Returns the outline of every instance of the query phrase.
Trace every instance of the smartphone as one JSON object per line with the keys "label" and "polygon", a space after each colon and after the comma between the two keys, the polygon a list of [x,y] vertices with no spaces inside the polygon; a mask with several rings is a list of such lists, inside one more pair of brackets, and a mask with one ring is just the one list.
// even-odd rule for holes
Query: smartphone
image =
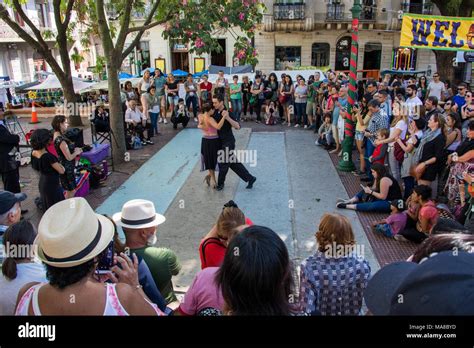
{"label": "smartphone", "polygon": [[114,244],[112,240],[101,255],[97,269],[97,270],[99,274],[103,274],[110,273],[111,269],[114,265]]}

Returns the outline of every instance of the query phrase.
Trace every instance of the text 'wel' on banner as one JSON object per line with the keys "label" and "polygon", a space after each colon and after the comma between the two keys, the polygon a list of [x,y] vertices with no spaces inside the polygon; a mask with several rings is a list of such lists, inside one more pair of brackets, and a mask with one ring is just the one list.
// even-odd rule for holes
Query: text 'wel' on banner
{"label": "text 'wel' on banner", "polygon": [[458,18],[452,17],[434,16],[411,14],[405,14],[403,18],[400,45],[401,47],[422,48],[438,50],[460,51],[469,51],[474,50],[474,18]]}

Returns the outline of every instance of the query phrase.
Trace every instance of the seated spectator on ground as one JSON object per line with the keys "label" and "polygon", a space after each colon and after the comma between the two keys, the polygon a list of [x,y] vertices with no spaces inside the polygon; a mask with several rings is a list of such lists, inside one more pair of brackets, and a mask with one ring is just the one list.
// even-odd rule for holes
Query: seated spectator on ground
{"label": "seated spectator on ground", "polygon": [[460,233],[454,233],[450,234],[443,234],[433,235],[422,242],[417,248],[412,256],[407,260],[412,262],[419,263],[430,257],[435,253],[439,253],[443,251],[462,252],[474,253],[474,236],[472,235]]}
{"label": "seated spectator on ground", "polygon": [[[36,244],[39,258],[46,266],[47,283],[28,283],[19,292],[15,315],[157,315],[162,315],[161,311],[149,301],[139,284],[137,271],[138,261],[136,257],[131,260],[123,253],[111,260],[119,264],[111,267],[107,277],[114,283],[103,283],[98,276],[99,260],[107,259],[110,254],[114,231],[113,224],[106,217],[95,213],[84,198],[72,198],[66,201],[59,202],[46,211],[39,224]],[[74,294],[74,302],[71,306],[71,294]]]}
{"label": "seated spectator on ground", "polygon": [[412,201],[419,204],[419,208],[418,213],[413,220],[414,224],[407,222],[407,226],[395,236],[395,239],[399,241],[406,241],[408,240],[416,243],[420,243],[425,239],[430,236],[433,227],[437,222],[439,215],[438,210],[434,202],[431,200],[432,190],[429,186],[423,185],[419,185],[414,188],[411,197]]}
{"label": "seated spectator on ground", "polygon": [[[136,106],[137,104],[136,100],[129,100],[129,106],[125,113],[125,121],[128,126],[134,131],[136,131],[142,143],[142,145],[153,144],[151,140],[152,130],[151,122],[148,122],[147,119]],[[145,127],[147,130],[147,136],[145,139],[144,132]]]}
{"label": "seated spectator on ground", "polygon": [[164,216],[156,213],[153,202],[140,199],[136,199],[127,202],[122,206],[122,211],[113,215],[114,222],[123,229],[126,239],[125,246],[129,248],[131,252],[137,254],[140,258],[144,259],[152,274],[156,285],[168,304],[177,300],[173,287],[172,277],[178,274],[181,269],[181,266],[175,253],[171,249],[154,247],[157,241],[156,235],[158,226],[166,220]]}
{"label": "seated spectator on ground", "polygon": [[23,193],[19,193],[15,194],[8,191],[0,191],[0,241],[1,238],[8,228],[10,226],[17,222],[21,220],[21,211],[20,202],[24,201],[28,197]]}
{"label": "seated spectator on ground", "polygon": [[32,282],[46,282],[46,274],[44,266],[40,263],[35,261],[33,247],[33,243],[36,236],[36,231],[30,222],[23,220],[10,226],[4,236],[3,241],[4,251],[6,255],[2,265],[2,275],[0,278],[0,287],[1,291],[0,302],[0,315],[14,315],[16,302],[19,290],[26,284]]}
{"label": "seated spectator on ground", "polygon": [[187,128],[186,127],[190,119],[189,113],[182,98],[178,99],[178,103],[175,108],[171,117],[171,121],[173,124],[173,129],[177,129],[178,124],[182,124],[183,128]]}
{"label": "seated spectator on ground", "polygon": [[370,168],[375,180],[372,186],[363,186],[363,190],[358,193],[352,198],[348,200],[341,200],[336,204],[337,208],[349,209],[361,211],[375,211],[388,213],[391,211],[390,202],[393,200],[402,198],[401,190],[398,183],[387,171],[386,167],[382,164],[378,163],[374,163]]}
{"label": "seated spectator on ground", "polygon": [[246,228],[232,239],[228,247],[224,260],[216,276],[217,284],[221,288],[224,301],[224,315],[246,315],[267,316],[290,315],[297,310],[291,303],[292,285],[292,270],[287,248],[281,238],[271,229],[261,226],[254,225]]}
{"label": "seated spectator on ground", "polygon": [[364,294],[365,301],[370,312],[375,315],[402,315],[433,316],[472,315],[474,311],[474,279],[473,275],[474,263],[474,254],[463,252],[443,251],[418,264],[413,262],[398,262],[390,264],[382,268],[372,277]]}
{"label": "seated spectator on ground", "polygon": [[93,123],[94,123],[96,131],[99,132],[109,132],[110,130],[110,123],[109,114],[107,110],[105,108],[103,103],[100,103],[96,108],[94,115]]}
{"label": "seated spectator on ground", "polygon": [[394,200],[390,203],[391,213],[386,219],[379,221],[373,222],[372,227],[374,232],[382,234],[388,237],[393,237],[403,229],[405,228],[408,216],[406,212],[406,207],[405,202],[401,199],[397,199],[399,200]]}
{"label": "seated spectator on ground", "polygon": [[232,236],[233,230],[237,227],[244,224],[251,225],[253,224],[251,220],[245,217],[245,216],[234,201],[230,201],[225,204],[218,218],[216,223],[208,234],[203,239],[200,244],[199,249],[201,264],[201,269],[205,269],[207,267],[219,267],[223,261],[229,241]]}
{"label": "seated spectator on ground", "polygon": [[332,135],[332,118],[331,113],[325,113],[323,123],[320,127],[318,131],[318,134],[319,138],[315,141],[316,145],[320,145],[325,147],[325,149],[329,149],[335,145],[335,143],[334,139]]}
{"label": "seated spectator on ground", "polygon": [[[177,310],[173,312],[173,315],[187,315],[210,316],[221,315],[224,308],[224,301],[222,296],[222,292],[219,288],[216,281],[216,275],[220,267],[207,267],[197,273],[183,300]],[[232,234],[232,238],[250,225],[242,225],[236,228],[235,228]]]}
{"label": "seated spectator on ground", "polygon": [[366,287],[371,271],[369,263],[357,252],[355,237],[350,222],[345,216],[327,213],[323,215],[316,234],[318,249],[316,253],[302,262],[300,278],[300,307],[303,312],[309,314],[319,312],[323,315],[359,315],[362,307],[363,291]]}

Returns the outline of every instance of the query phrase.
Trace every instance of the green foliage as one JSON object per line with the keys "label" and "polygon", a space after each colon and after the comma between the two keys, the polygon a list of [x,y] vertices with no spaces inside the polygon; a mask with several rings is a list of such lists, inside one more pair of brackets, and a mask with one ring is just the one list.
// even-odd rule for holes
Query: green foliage
{"label": "green foliage", "polygon": [[81,54],[77,53],[78,54],[74,53],[71,55],[71,59],[75,64],[79,64],[84,61],[84,57]]}

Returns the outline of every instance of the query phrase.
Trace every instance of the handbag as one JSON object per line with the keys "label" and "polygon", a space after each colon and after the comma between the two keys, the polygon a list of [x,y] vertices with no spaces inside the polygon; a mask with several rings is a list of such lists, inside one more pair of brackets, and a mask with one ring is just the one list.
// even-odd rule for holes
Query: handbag
{"label": "handbag", "polygon": [[[405,153],[404,151],[398,143],[399,142],[395,142],[394,145],[394,156],[397,161],[401,163],[404,159],[405,157]],[[406,141],[402,140],[403,144],[406,145]]]}
{"label": "handbag", "polygon": [[280,95],[278,98],[280,104],[285,104],[287,102],[288,96],[286,95]]}
{"label": "handbag", "polygon": [[249,100],[250,105],[254,106],[258,104],[258,97],[259,96],[252,94]]}

